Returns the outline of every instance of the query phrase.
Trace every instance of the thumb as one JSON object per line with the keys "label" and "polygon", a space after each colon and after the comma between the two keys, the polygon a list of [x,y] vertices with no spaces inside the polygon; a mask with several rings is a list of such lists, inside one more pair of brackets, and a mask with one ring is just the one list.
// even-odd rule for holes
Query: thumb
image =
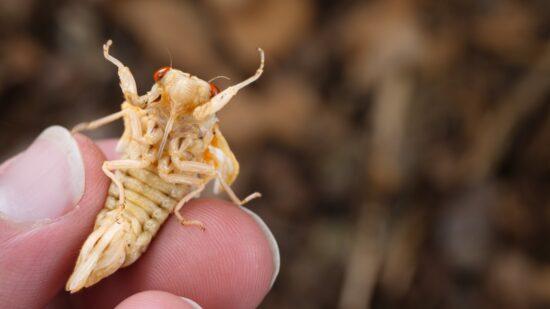
{"label": "thumb", "polygon": [[101,164],[106,158],[92,141],[80,135],[72,136],[70,132],[58,125],[47,129],[39,136],[27,150],[0,166],[0,275],[0,302],[8,307],[42,307],[61,290],[72,269],[78,250],[91,228],[96,214],[102,206],[108,187],[108,179],[101,173]]}

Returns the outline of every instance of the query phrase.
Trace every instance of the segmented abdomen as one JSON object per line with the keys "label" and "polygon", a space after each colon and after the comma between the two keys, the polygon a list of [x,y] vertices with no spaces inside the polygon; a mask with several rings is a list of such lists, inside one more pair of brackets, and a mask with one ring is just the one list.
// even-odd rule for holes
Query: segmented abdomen
{"label": "segmented abdomen", "polygon": [[72,275],[67,283],[67,290],[74,292],[92,285],[113,273],[118,269],[129,265],[136,261],[147,248],[152,239],[166,220],[178,202],[190,190],[187,186],[168,183],[163,180],[151,170],[143,169],[129,169],[125,171],[117,171],[116,176],[123,184],[125,192],[125,205],[122,209],[118,207],[119,195],[117,186],[111,182],[108,195],[104,207],[97,216],[93,232],[88,237],[82,248]]}
{"label": "segmented abdomen", "polygon": [[[130,169],[125,172],[117,171],[115,176],[122,181],[125,192],[125,207],[123,215],[138,222],[132,225],[134,228],[132,232],[136,235],[139,235],[137,239],[137,247],[127,251],[127,255],[123,267],[130,265],[146,250],[148,245],[159,229],[173,210],[177,203],[186,194],[181,185],[170,184],[164,181],[159,177],[150,171],[143,169]],[[116,211],[119,196],[117,186],[113,183],[111,183],[108,196],[106,200],[104,209],[98,214],[95,225],[94,230],[101,225],[103,217],[110,211]]]}

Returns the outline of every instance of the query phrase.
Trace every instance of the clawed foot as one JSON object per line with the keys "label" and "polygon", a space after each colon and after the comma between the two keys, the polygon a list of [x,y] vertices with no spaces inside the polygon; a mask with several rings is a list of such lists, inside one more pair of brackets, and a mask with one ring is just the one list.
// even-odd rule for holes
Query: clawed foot
{"label": "clawed foot", "polygon": [[242,206],[254,199],[259,198],[262,196],[261,193],[257,192],[254,192],[242,200],[237,203],[241,206]]}
{"label": "clawed foot", "polygon": [[180,215],[178,214],[176,214],[177,218],[180,223],[181,224],[185,226],[195,226],[202,230],[203,231],[207,230],[206,229],[205,225],[201,222],[197,220],[190,220],[186,219]]}
{"label": "clawed foot", "polygon": [[125,208],[125,204],[124,202],[121,202],[117,203],[117,205],[116,210],[120,212],[122,212]]}

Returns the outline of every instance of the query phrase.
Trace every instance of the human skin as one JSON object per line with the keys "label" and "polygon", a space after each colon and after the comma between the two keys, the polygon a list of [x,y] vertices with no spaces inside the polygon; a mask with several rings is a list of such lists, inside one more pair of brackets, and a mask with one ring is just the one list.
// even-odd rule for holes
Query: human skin
{"label": "human skin", "polygon": [[[111,308],[120,303],[121,308],[131,308],[136,301],[145,308],[154,308],[164,304],[168,308],[185,308],[190,306],[181,297],[192,299],[205,308],[215,307],[234,308],[253,308],[257,306],[269,290],[277,273],[279,253],[272,235],[258,217],[231,203],[220,199],[197,199],[190,202],[182,210],[182,216],[203,222],[206,226],[206,232],[197,228],[181,226],[173,217],[169,219],[153,241],[148,250],[136,263],[119,271],[91,287],[72,295],[64,291],[64,285],[73,268],[80,247],[90,232],[97,213],[102,208],[110,180],[101,172],[101,165],[105,160],[116,156],[113,140],[95,142],[82,135],[77,134],[73,137],[78,146],[84,165],[84,190],[77,207],[71,206],[59,216],[50,220],[13,220],[4,214],[0,218],[0,301],[7,308],[63,307],[84,308]],[[27,159],[17,156],[13,160],[9,160],[0,167],[0,184],[7,188],[12,178],[33,176],[17,174],[14,162]],[[18,203],[4,199],[0,189],[0,203]],[[40,207],[44,205],[21,205],[21,207]],[[20,194],[34,194],[31,189]],[[38,204],[48,204],[45,199]]]}

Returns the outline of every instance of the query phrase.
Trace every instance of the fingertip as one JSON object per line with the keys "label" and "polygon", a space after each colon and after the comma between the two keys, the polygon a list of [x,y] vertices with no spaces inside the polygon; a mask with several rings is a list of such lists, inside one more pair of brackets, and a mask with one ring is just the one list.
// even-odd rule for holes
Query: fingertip
{"label": "fingertip", "polygon": [[[10,296],[11,300],[19,299],[21,307],[30,307],[43,305],[55,295],[62,288],[72,269],[79,249],[84,239],[90,232],[97,212],[101,208],[105,198],[108,186],[108,180],[101,172],[101,165],[105,158],[101,151],[92,141],[85,137],[77,134],[74,139],[78,145],[79,154],[84,164],[84,192],[76,205],[69,205],[69,211],[56,218],[14,225],[13,230],[17,233],[16,237],[7,238],[0,246],[0,266],[11,265],[0,287],[4,293],[0,293],[0,303],[6,303],[1,296]],[[61,190],[53,194],[68,194]],[[47,177],[42,181],[48,181]]]}
{"label": "fingertip", "polygon": [[265,222],[261,218],[260,216],[255,213],[251,210],[245,207],[242,207],[242,210],[246,213],[251,216],[251,217],[258,225],[264,234],[265,237],[272,254],[273,264],[273,269],[272,278],[270,282],[270,288],[272,287],[279,273],[280,269],[280,253],[278,244],[273,234]]}
{"label": "fingertip", "polygon": [[83,135],[79,134],[75,134],[74,136],[79,146],[83,159],[85,167],[85,191],[83,196],[78,205],[85,213],[88,220],[91,218],[92,222],[96,215],[103,205],[110,181],[109,180],[102,171],[102,167],[103,163],[106,159],[105,155],[95,142]]}
{"label": "fingertip", "polygon": [[99,147],[107,159],[108,160],[114,160],[120,157],[120,155],[116,150],[118,142],[118,140],[116,139],[102,139],[104,140],[100,140],[96,141],[97,146]]}
{"label": "fingertip", "polygon": [[193,309],[202,308],[197,303],[189,299],[185,298],[163,291],[143,291],[135,294],[127,298],[115,307],[117,309],[151,309],[155,308],[176,309]]}
{"label": "fingertip", "polygon": [[181,297],[182,299],[188,303],[191,307],[191,308],[196,309],[200,309],[202,308],[198,303],[191,299],[185,297]]}
{"label": "fingertip", "polygon": [[156,260],[155,256],[159,258],[168,257],[174,260],[167,260],[162,274],[157,274],[158,278],[169,277],[174,263],[178,264],[178,273],[189,275],[192,280],[177,280],[173,287],[181,290],[183,295],[188,295],[197,300],[206,307],[257,307],[270,289],[274,275],[277,271],[272,247],[264,229],[253,216],[234,204],[220,199],[199,199],[191,202],[184,207],[182,215],[186,218],[203,222],[207,229],[204,233],[193,227],[183,227],[174,219],[170,220],[152,249],[150,261]]}

